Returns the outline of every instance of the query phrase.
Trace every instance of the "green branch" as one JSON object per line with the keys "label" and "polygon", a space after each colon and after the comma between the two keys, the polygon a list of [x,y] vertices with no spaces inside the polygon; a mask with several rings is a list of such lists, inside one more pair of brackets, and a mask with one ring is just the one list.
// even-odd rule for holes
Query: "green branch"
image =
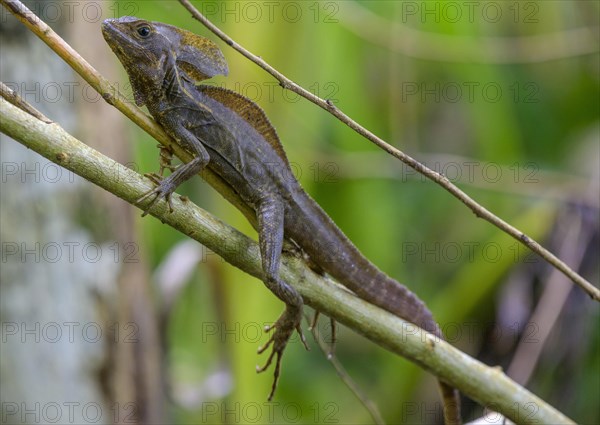
{"label": "green branch", "polygon": [[[291,255],[284,255],[281,270],[281,277],[297,289],[307,304],[351,328],[376,343],[412,361],[482,404],[501,413],[517,423],[533,424],[546,423],[574,423],[561,413],[510,379],[500,369],[488,367],[412,324],[364,301],[330,280],[311,271],[301,259]],[[132,204],[143,194],[152,188],[151,183],[135,172],[96,151],[70,135],[58,125],[43,122],[0,97],[0,131],[47,158]],[[150,209],[150,214],[177,230],[204,245],[238,268],[260,279],[262,275],[259,248],[254,241],[187,200],[174,196],[175,211],[170,214],[166,202],[161,202]]]}

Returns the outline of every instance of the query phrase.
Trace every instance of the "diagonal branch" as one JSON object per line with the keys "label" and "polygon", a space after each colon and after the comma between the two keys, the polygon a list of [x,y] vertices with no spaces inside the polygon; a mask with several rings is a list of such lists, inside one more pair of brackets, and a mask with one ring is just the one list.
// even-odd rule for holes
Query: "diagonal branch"
{"label": "diagonal branch", "polygon": [[282,87],[298,94],[329,112],[345,124],[362,136],[429,179],[440,185],[468,207],[476,216],[489,222],[515,239],[543,258],[588,293],[593,300],[600,301],[600,290],[594,286],[572,269],[565,263],[530,237],[488,210],[474,200],[443,175],[427,167],[415,159],[389,144],[367,129],[356,122],[330,102],[315,95],[297,84],[278,71],[261,58],[255,55],[237,43],[204,16],[187,0],[179,0],[182,5],[199,21],[212,32],[234,49],[253,62],[277,79]]}
{"label": "diagonal branch", "polygon": [[[332,281],[311,271],[300,257],[284,253],[280,276],[298,290],[307,304],[344,324],[385,348],[408,359],[447,382],[483,405],[487,406],[518,423],[531,424],[547,423],[558,424],[573,424],[571,420],[536,396],[510,379],[499,369],[487,366],[412,324],[360,299]],[[0,97],[0,131],[61,166],[68,169],[132,204],[144,193],[151,189],[150,183],[137,173],[107,157],[71,136],[58,125],[44,123]],[[162,202],[153,206],[149,213],[161,221],[209,248],[233,265],[258,278],[262,278],[259,248],[254,241],[184,198],[173,196],[175,211],[171,214],[167,204]]]}

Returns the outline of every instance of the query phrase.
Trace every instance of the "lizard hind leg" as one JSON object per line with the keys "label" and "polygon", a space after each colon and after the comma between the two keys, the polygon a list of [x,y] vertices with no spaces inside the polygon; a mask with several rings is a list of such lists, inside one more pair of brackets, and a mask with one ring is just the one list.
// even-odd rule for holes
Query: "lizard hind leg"
{"label": "lizard hind leg", "polygon": [[284,207],[283,202],[275,197],[267,197],[259,205],[257,211],[259,242],[264,276],[263,280],[268,289],[287,305],[280,317],[273,325],[266,327],[265,331],[273,333],[265,345],[258,349],[259,355],[272,346],[272,351],[263,367],[257,367],[257,372],[262,372],[268,369],[276,356],[273,385],[268,400],[272,399],[277,386],[280,372],[282,355],[292,334],[297,331],[304,346],[308,349],[301,327],[303,300],[299,293],[292,287],[279,278],[279,269],[283,244],[284,230],[283,224],[284,216]]}

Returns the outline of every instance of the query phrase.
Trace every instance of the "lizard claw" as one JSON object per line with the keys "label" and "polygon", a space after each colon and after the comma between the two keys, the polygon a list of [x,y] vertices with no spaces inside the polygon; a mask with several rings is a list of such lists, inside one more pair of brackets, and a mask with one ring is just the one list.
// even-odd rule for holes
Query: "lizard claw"
{"label": "lizard claw", "polygon": [[[330,318],[331,335],[330,342],[331,345],[328,353],[327,354],[327,358],[330,359],[333,357],[335,349],[336,339],[336,323],[334,319]],[[317,330],[318,320],[320,316],[320,311],[315,311],[312,322],[309,328],[313,332],[316,328]]]}
{"label": "lizard claw", "polygon": [[174,211],[174,208],[172,202],[172,194],[174,190],[173,184],[171,182],[168,178],[163,179],[161,176],[156,173],[148,173],[143,174],[152,181],[157,186],[135,201],[136,206],[145,200],[153,196],[155,197],[148,203],[141,217],[147,216],[150,208],[156,204],[161,197],[165,198],[169,206],[170,213]]}
{"label": "lizard claw", "polygon": [[280,373],[282,355],[292,334],[295,330],[299,333],[301,341],[306,349],[309,349],[301,329],[301,310],[292,309],[288,307],[280,317],[274,324],[265,327],[265,332],[275,331],[266,343],[258,349],[258,354],[265,352],[268,348],[272,346],[272,350],[263,367],[256,366],[256,370],[258,374],[268,369],[276,355],[276,358],[273,384],[267,401],[271,401],[277,387]]}
{"label": "lizard claw", "polygon": [[155,184],[158,186],[159,185],[163,179],[162,175],[157,173],[151,172],[153,173],[145,173],[144,176],[148,178]]}
{"label": "lizard claw", "polygon": [[156,145],[160,149],[159,158],[159,163],[160,169],[158,174],[163,177],[164,170],[167,169],[171,171],[171,173],[175,171],[180,165],[174,166],[172,164],[172,160],[174,152],[170,146],[165,146],[161,144]]}
{"label": "lizard claw", "polygon": [[295,329],[298,333],[300,337],[300,341],[301,341],[304,347],[307,351],[310,351],[310,349],[307,344],[307,342],[301,328],[300,324],[298,324]]}

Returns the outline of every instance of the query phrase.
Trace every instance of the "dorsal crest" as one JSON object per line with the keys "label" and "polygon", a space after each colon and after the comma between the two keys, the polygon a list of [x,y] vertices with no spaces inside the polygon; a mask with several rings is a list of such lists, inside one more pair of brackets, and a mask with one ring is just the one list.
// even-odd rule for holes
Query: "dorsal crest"
{"label": "dorsal crest", "polygon": [[259,133],[263,136],[277,154],[289,168],[289,162],[276,131],[270,122],[265,113],[257,104],[239,93],[224,88],[206,85],[201,85],[197,88],[204,93],[235,112],[239,115]]}

